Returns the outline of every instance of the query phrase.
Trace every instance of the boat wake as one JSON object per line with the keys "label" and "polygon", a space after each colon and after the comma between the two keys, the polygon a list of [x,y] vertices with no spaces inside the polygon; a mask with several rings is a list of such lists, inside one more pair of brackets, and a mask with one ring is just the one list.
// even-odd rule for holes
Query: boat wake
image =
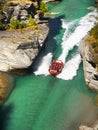
{"label": "boat wake", "polygon": [[[55,77],[65,80],[69,80],[73,79],[74,76],[76,76],[77,72],[78,69],[81,61],[81,58],[79,54],[77,53],[79,52],[74,52],[77,54],[75,55],[70,60],[66,62],[66,59],[70,50],[72,50],[74,46],[78,46],[79,44],[85,37],[89,32],[91,29],[92,28],[93,28],[97,21],[96,18],[98,14],[95,8],[93,11],[87,14],[87,15],[80,19],[75,20],[70,22],[65,22],[67,21],[62,20],[62,28],[66,29],[65,30],[64,37],[63,35],[62,42],[63,40],[62,45],[62,53],[58,59],[58,60],[62,60],[65,65],[61,73]],[[52,53],[48,53],[46,56],[42,57],[42,59],[40,65],[34,73],[37,75],[49,75],[49,74],[48,70],[51,63],[52,57],[53,57]]]}
{"label": "boat wake", "polygon": [[63,69],[62,73],[61,73],[56,77],[64,80],[69,80],[73,79],[73,77],[77,75],[77,71],[79,67],[81,60],[81,58],[79,54],[76,54],[72,59],[67,62],[66,63]]}
{"label": "boat wake", "polygon": [[[68,37],[68,33],[65,32],[65,34],[63,38],[62,47],[63,51],[60,57],[59,58],[59,59],[63,60],[64,63],[67,56],[69,51],[73,49],[74,46],[78,46],[81,40],[85,39],[84,38],[88,33],[91,29],[92,28],[93,28],[97,21],[96,22],[96,18],[98,14],[96,10],[94,10],[94,11],[85,16],[86,17],[81,18],[81,19],[78,24],[74,32]],[[67,30],[69,30],[69,28],[66,28],[66,26],[62,26]]]}
{"label": "boat wake", "polygon": [[52,58],[52,53],[48,53],[47,55],[42,58],[40,66],[36,69],[38,70],[33,73],[36,75],[40,75],[44,74],[45,76],[49,75],[49,70],[48,72],[49,68]]}

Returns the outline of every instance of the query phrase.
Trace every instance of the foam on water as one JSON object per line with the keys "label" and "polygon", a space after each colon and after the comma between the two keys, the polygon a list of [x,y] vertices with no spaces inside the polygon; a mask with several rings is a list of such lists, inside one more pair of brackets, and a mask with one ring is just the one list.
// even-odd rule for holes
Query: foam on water
{"label": "foam on water", "polygon": [[[78,46],[80,42],[81,42],[91,29],[92,28],[93,28],[97,21],[96,18],[98,14],[95,8],[93,11],[87,14],[87,15],[80,19],[71,21],[69,22],[64,22],[66,21],[62,20],[62,27],[66,30],[62,39],[63,43],[62,41],[62,53],[58,59],[62,60],[65,64],[64,68],[61,74],[60,74],[56,77],[58,78],[66,80],[72,79],[75,75],[76,77],[77,71],[78,70],[81,60],[80,56],[81,55],[77,54],[70,60],[66,63],[66,58],[70,50],[73,49],[74,46]],[[42,61],[36,72],[33,72],[37,75],[42,75],[40,74],[48,75],[49,73],[48,71],[50,63],[51,63],[52,57],[52,53],[48,53],[47,55],[42,58]],[[77,25],[77,27],[75,27],[74,31],[72,32],[70,31],[71,27],[72,27],[76,26],[76,23]],[[78,22],[78,25],[77,23]]]}
{"label": "foam on water", "polygon": [[66,41],[68,39],[72,32],[70,31],[71,27],[75,26],[75,25],[78,21],[79,20],[75,20],[68,22],[67,22],[63,19],[61,19],[62,23],[62,28],[64,28],[66,30],[63,36],[62,41]]}
{"label": "foam on water", "polygon": [[51,61],[52,57],[52,53],[48,53],[47,55],[43,57],[40,65],[37,70],[38,71],[33,72],[36,74],[34,75],[40,75],[44,74],[45,75],[49,75],[49,71],[48,71]]}

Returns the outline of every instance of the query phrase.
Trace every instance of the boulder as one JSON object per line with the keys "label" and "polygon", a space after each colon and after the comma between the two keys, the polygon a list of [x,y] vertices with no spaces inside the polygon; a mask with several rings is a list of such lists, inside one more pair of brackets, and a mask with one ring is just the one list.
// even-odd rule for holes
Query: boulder
{"label": "boulder", "polygon": [[19,19],[23,21],[24,19],[26,21],[28,19],[29,15],[27,11],[28,10],[23,9],[23,11],[22,9],[19,15]]}

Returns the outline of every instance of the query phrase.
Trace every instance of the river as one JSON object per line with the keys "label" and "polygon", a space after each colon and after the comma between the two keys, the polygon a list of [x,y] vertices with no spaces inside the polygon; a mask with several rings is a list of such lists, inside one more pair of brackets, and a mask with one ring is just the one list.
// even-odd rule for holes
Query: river
{"label": "river", "polygon": [[[98,108],[95,104],[95,98],[96,94],[88,89],[85,83],[84,78],[82,61],[78,51],[78,47],[79,43],[83,41],[85,37],[94,25],[95,25],[96,21],[95,16],[96,18],[97,14],[93,0],[62,0],[62,2],[55,4],[54,3],[48,4],[49,10],[51,14],[51,18],[49,21],[49,25],[50,29],[47,41],[40,52],[34,63],[33,68],[32,74],[30,74],[23,76],[14,76],[15,82],[14,88],[11,94],[4,104],[1,110],[0,117],[0,130],[78,130],[79,125],[83,124],[92,125],[97,118]],[[48,71],[49,66],[52,60],[53,59],[61,59],[65,64],[62,73],[55,77],[51,76]]]}

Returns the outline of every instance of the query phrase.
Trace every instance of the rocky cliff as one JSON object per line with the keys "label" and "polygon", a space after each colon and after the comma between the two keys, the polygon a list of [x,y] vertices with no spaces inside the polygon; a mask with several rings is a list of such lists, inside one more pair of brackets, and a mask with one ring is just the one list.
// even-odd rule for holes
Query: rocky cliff
{"label": "rocky cliff", "polygon": [[39,34],[36,35],[36,34],[33,29],[30,28],[28,29],[8,31],[1,31],[0,34],[0,71],[8,71],[14,69],[21,69],[29,67],[33,62],[35,58],[39,52],[39,51],[45,40],[48,34],[49,28],[48,30],[47,24],[43,24],[45,23],[42,24],[38,26]]}
{"label": "rocky cliff", "polygon": [[87,44],[84,42],[85,43],[81,42],[79,47],[79,51],[83,60],[83,65],[84,73],[85,81],[88,87],[91,89],[98,91],[98,76],[97,65],[96,61],[98,56],[98,52],[95,52],[95,51],[92,45],[91,44]]}

